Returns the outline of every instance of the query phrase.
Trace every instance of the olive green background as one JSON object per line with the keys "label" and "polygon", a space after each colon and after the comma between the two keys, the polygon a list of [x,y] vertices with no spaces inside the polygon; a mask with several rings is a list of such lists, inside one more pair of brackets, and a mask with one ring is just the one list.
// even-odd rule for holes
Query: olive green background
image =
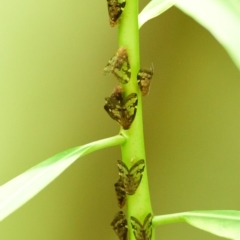
{"label": "olive green background", "polygon": [[[113,76],[103,76],[102,70],[117,48],[117,28],[109,27],[106,1],[46,0],[39,1],[21,0],[0,1],[0,150],[0,185],[47,158],[63,150],[117,134],[119,130],[118,125],[110,119],[103,109],[104,98],[109,95],[117,83]],[[226,52],[208,32],[177,9],[173,8],[156,18],[145,24],[140,31],[141,66],[147,68],[153,62],[155,71],[150,94],[144,98],[144,127],[149,179],[154,214],[164,214],[191,210],[226,209],[240,210],[240,110],[240,73],[232,62]],[[0,240],[69,240],[90,239],[107,240],[118,239],[109,224],[118,210],[113,185],[117,178],[116,160],[121,158],[120,148],[116,147],[96,152],[79,160],[44,190],[25,205],[0,223]],[[167,240],[214,240],[219,238],[183,223],[157,227],[156,239]],[[141,9],[147,2],[141,1]]]}

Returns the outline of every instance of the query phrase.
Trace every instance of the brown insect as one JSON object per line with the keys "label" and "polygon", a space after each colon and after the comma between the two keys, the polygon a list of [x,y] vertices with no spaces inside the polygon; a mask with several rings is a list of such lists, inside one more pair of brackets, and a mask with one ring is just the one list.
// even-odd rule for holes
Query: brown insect
{"label": "brown insect", "polygon": [[127,240],[128,236],[128,229],[127,220],[125,214],[121,211],[119,211],[111,223],[111,225],[118,236],[120,240]]}
{"label": "brown insect", "polygon": [[121,1],[121,2],[117,0],[107,0],[108,9],[110,25],[112,27],[116,26],[118,23],[118,21],[121,16],[123,11],[126,4],[126,1]]}
{"label": "brown insect", "polygon": [[123,161],[119,160],[118,160],[117,164],[119,172],[120,180],[122,182],[122,186],[126,194],[131,195],[133,195],[136,191],[141,181],[143,172],[145,167],[145,164],[143,159],[142,159],[138,161],[129,169],[128,168]]}
{"label": "brown insect", "polygon": [[111,73],[117,78],[120,83],[125,84],[129,82],[131,75],[130,65],[129,62],[126,48],[124,47],[120,47],[116,53],[109,61],[103,71],[104,71],[105,74],[109,74]]}
{"label": "brown insect", "polygon": [[125,98],[123,98],[122,89],[121,87],[117,87],[114,91],[110,97],[106,97],[105,99],[106,101],[106,105],[105,103],[104,108],[111,118],[118,122],[125,130],[129,129],[131,125],[134,120],[137,110],[138,98],[136,93],[133,93],[129,95]]}
{"label": "brown insect", "polygon": [[126,192],[125,192],[123,183],[120,177],[117,182],[114,185],[117,197],[119,207],[122,208],[125,206],[126,202]]}
{"label": "brown insect", "polygon": [[153,70],[153,65],[149,68],[151,69],[140,69],[137,75],[137,79],[139,87],[143,96],[147,95],[149,92],[151,81],[153,75],[154,69]]}
{"label": "brown insect", "polygon": [[136,218],[132,216],[131,217],[131,223],[136,240],[151,240],[152,232],[152,219],[153,217],[151,213],[149,213],[146,217],[142,225],[139,220]]}

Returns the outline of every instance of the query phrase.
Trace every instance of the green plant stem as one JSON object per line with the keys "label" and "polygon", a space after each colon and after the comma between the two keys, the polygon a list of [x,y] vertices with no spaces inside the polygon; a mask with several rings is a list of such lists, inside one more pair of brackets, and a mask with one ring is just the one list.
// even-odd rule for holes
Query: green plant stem
{"label": "green plant stem", "polygon": [[120,135],[116,135],[116,136],[111,137],[95,141],[90,143],[83,146],[82,147],[86,148],[82,156],[86,155],[92,152],[106,148],[123,144],[126,142],[126,138],[124,136]]}
{"label": "green plant stem", "polygon": [[[120,22],[119,29],[119,46],[123,46],[127,48],[127,50],[131,68],[131,79],[128,84],[123,85],[125,95],[132,93],[138,93],[138,100],[137,113],[134,121],[129,130],[125,130],[121,129],[121,134],[125,136],[127,139],[126,143],[122,145],[121,149],[122,151],[122,157],[125,164],[129,167],[135,162],[141,159],[144,159],[146,164],[143,129],[142,114],[142,98],[137,82],[137,74],[140,68],[139,47],[138,13],[138,0],[127,0],[125,8]],[[139,221],[143,222],[148,213],[152,213],[152,209],[150,199],[148,183],[147,172],[146,166],[141,183],[138,188],[135,194],[127,197],[127,207],[128,225],[130,232],[129,236],[129,240],[134,240],[135,238],[131,230],[130,221],[130,216],[136,217]],[[154,240],[154,235],[151,239]]]}
{"label": "green plant stem", "polygon": [[184,218],[184,216],[187,214],[184,212],[182,213],[169,214],[165,215],[157,216],[154,217],[152,222],[153,224],[153,226],[168,224],[173,223],[181,222],[185,221]]}

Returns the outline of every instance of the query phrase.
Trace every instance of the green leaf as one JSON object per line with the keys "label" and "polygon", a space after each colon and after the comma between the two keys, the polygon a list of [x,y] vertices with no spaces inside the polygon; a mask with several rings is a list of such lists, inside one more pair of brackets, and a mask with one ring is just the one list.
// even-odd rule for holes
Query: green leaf
{"label": "green leaf", "polygon": [[211,32],[211,33],[222,45],[228,53],[240,71],[240,0],[194,0],[196,1],[188,0],[176,0],[176,7],[177,7],[197,21],[200,24]]}
{"label": "green leaf", "polygon": [[154,217],[153,222],[154,225],[158,225],[167,224],[175,222],[180,222],[184,221],[191,225],[195,227],[216,235],[222,237],[228,238],[229,239],[240,240],[240,211],[226,210],[213,210],[211,211],[196,211],[180,213],[158,216]]}
{"label": "green leaf", "polygon": [[216,38],[229,54],[236,66],[240,69],[240,0],[178,0],[172,1],[168,0],[152,0],[143,10],[139,15],[139,28],[147,21],[154,17],[155,17],[162,13],[169,8],[174,5],[175,6],[194,19],[200,24],[204,27]]}
{"label": "green leaf", "polygon": [[73,163],[80,157],[97,150],[112,146],[123,144],[125,141],[125,137],[118,135],[113,137],[97,141],[81,146],[70,149],[60,153],[40,163],[27,171],[16,177],[0,187],[0,221],[5,218],[24,204],[32,198],[49,184],[56,178]]}
{"label": "green leaf", "polygon": [[240,240],[240,212],[238,211],[216,210],[214,211],[197,211],[189,213],[187,213],[184,217],[185,221],[191,225],[198,228],[209,232],[218,236],[219,236],[231,239]]}
{"label": "green leaf", "polygon": [[149,2],[149,3],[142,11],[139,15],[138,18],[139,25],[139,29],[141,28],[144,23],[153,18],[156,17],[167,10],[168,9],[173,6],[174,2],[173,0],[153,0]]}

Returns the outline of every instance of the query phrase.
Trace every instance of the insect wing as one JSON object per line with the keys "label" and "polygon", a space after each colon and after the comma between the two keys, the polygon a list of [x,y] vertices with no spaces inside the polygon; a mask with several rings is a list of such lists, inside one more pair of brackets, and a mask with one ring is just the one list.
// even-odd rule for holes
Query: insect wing
{"label": "insect wing", "polygon": [[129,129],[131,125],[135,118],[137,110],[138,98],[137,94],[135,93],[133,93],[129,95],[123,100],[122,120],[122,125],[124,129]]}
{"label": "insect wing", "polygon": [[106,74],[109,74],[113,72],[115,64],[117,60],[117,55],[114,55],[108,62],[106,66],[103,71],[105,75]]}
{"label": "insect wing", "polygon": [[120,82],[123,84],[125,84],[129,82],[131,75],[130,65],[129,63],[128,56],[126,48],[122,46],[123,47],[120,47],[116,53],[108,62],[106,66],[103,71],[105,73],[103,74],[108,74],[112,73],[118,80]]}
{"label": "insect wing", "polygon": [[139,220],[132,216],[131,217],[131,223],[136,240],[151,240],[152,232],[152,218],[153,218],[151,213],[149,213],[146,217],[144,221],[143,225],[141,224]]}
{"label": "insect wing", "polygon": [[116,68],[120,70],[121,69],[123,64],[127,61],[128,63],[128,58],[127,51],[125,47],[121,46],[117,51],[115,55],[109,60],[105,68],[104,67],[104,72],[105,74],[109,74],[113,72],[115,69]]}
{"label": "insect wing", "polygon": [[[125,180],[123,179],[126,178],[127,175],[129,171],[128,168],[123,161],[119,160],[118,159],[117,163],[119,174],[121,180]],[[123,182],[125,181],[121,181]]]}
{"label": "insect wing", "polygon": [[151,240],[152,232],[152,221],[153,217],[151,213],[149,213],[146,217],[144,221],[143,226],[145,238],[147,240]]}
{"label": "insect wing", "polygon": [[112,27],[116,26],[118,22],[119,17],[120,18],[126,4],[126,1],[120,2],[117,1],[119,0],[107,0],[108,7],[109,19],[111,28]]}
{"label": "insect wing", "polygon": [[111,118],[118,122],[120,125],[121,123],[121,117],[122,119],[121,113],[122,109],[121,104],[117,101],[116,100],[116,99],[109,98],[105,98],[106,102],[106,105],[105,103],[104,108]]}
{"label": "insect wing", "polygon": [[121,86],[117,86],[114,90],[111,96],[105,98],[106,102],[106,103],[104,106],[104,108],[111,118],[118,122],[120,124],[121,124],[122,114],[122,104],[123,98],[122,96],[123,90]]}
{"label": "insect wing", "polygon": [[131,216],[131,224],[133,229],[134,235],[136,240],[145,240],[144,237],[143,229],[142,225],[135,217]]}
{"label": "insect wing", "polygon": [[121,68],[114,68],[113,73],[116,78],[117,78],[120,83],[124,84],[128,83],[131,77],[131,73],[130,66],[128,60],[122,63],[121,64]]}
{"label": "insect wing", "polygon": [[113,220],[111,224],[111,225],[118,236],[120,240],[127,240],[128,233],[128,229],[127,222],[125,215],[122,211],[119,211],[118,213]]}
{"label": "insect wing", "polygon": [[147,69],[139,70],[139,72],[137,76],[138,84],[140,89],[143,96],[147,95],[149,93],[151,81],[153,74],[153,65],[149,70]]}
{"label": "insect wing", "polygon": [[130,169],[128,174],[127,175],[128,183],[128,187],[126,191],[129,195],[131,195],[135,193],[141,181],[143,172],[145,167],[145,164],[143,159],[135,163]]}
{"label": "insect wing", "polygon": [[128,58],[127,49],[125,47],[121,46],[118,50],[116,54],[117,57],[115,62],[114,67],[115,68],[120,69],[118,70],[122,69],[124,63],[127,62],[128,62]]}
{"label": "insect wing", "polygon": [[119,207],[122,208],[125,206],[126,200],[126,192],[125,192],[123,183],[120,177],[119,179],[114,185],[117,197]]}
{"label": "insect wing", "polygon": [[122,161],[118,160],[118,166],[120,178],[123,183],[123,185],[125,192],[129,195],[133,195],[136,191],[140,183],[142,178],[142,174],[144,170],[145,166],[144,161],[145,160],[141,159],[132,166],[130,170],[128,170],[127,166]]}
{"label": "insect wing", "polygon": [[133,114],[135,118],[135,116],[138,102],[138,97],[136,93],[133,93],[129,95],[123,100],[123,109],[126,110],[127,113],[126,114],[128,118],[132,118]]}

